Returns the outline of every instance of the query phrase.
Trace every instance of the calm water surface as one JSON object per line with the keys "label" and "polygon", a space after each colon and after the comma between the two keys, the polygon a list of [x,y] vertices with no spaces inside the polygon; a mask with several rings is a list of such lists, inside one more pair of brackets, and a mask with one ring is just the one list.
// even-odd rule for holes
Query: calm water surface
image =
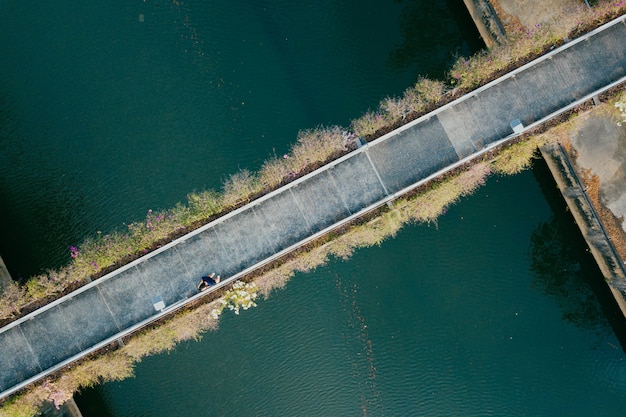
{"label": "calm water surface", "polygon": [[[257,169],[266,157],[286,153],[298,130],[324,124],[345,125],[386,96],[398,94],[420,75],[441,76],[456,54],[466,55],[480,47],[461,1],[202,1],[22,2],[6,0],[0,4],[0,253],[16,278],[67,263],[69,246],[100,230],[105,232],[142,218],[148,209],[169,208],[194,189],[219,188],[225,177],[241,168]],[[543,164],[512,178],[493,178],[484,189],[449,210],[435,226],[410,226],[378,247],[358,251],[349,261],[335,260],[311,273],[296,275],[287,287],[240,316],[225,314],[219,331],[206,334],[200,342],[183,343],[170,353],[147,358],[137,366],[135,378],[87,390],[77,400],[85,416],[413,415],[436,416],[460,415],[621,416],[626,408],[623,332],[597,271]]]}

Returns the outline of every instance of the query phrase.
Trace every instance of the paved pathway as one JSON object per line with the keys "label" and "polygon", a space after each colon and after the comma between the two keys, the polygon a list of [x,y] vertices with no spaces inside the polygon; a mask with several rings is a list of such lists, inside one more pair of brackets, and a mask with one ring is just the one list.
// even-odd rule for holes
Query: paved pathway
{"label": "paved pathway", "polygon": [[[197,297],[195,286],[200,276],[208,271],[217,271],[227,278],[223,285],[272,258],[299,246],[303,242],[390,200],[431,176],[437,175],[464,158],[476,155],[513,134],[510,122],[517,118],[526,126],[545,119],[604,87],[626,76],[626,26],[620,21],[573,42],[490,84],[405,126],[327,166],[148,255],[5,327],[0,330],[0,398],[77,358],[132,331],[184,302]],[[154,297],[161,297],[167,308],[158,314],[153,305]]]}

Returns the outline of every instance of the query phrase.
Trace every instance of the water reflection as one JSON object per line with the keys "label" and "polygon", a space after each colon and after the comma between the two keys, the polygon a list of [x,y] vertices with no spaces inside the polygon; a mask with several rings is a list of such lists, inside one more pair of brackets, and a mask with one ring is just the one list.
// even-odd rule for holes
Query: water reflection
{"label": "water reflection", "polygon": [[[404,41],[389,54],[386,68],[396,71],[401,71],[417,63],[418,73],[428,77],[441,78],[457,56],[469,56],[484,47],[484,43],[480,38],[476,28],[465,14],[469,13],[463,8],[455,7],[445,0],[426,2],[414,0],[404,1],[405,6],[401,13],[398,25]],[[459,45],[456,51],[450,54],[450,49],[437,48],[436,45],[449,44]],[[459,29],[462,33],[462,39],[452,43],[459,35]],[[396,0],[397,3],[403,3],[403,0]]]}
{"label": "water reflection", "polygon": [[608,328],[607,323],[597,298],[587,282],[588,279],[602,279],[591,271],[585,271],[579,260],[589,254],[580,254],[580,248],[576,246],[577,240],[568,239],[565,232],[557,218],[553,216],[548,223],[542,223],[532,232],[530,252],[531,260],[530,268],[536,274],[532,284],[541,289],[548,295],[556,299],[562,311],[563,319],[579,327],[590,329],[601,327]]}
{"label": "water reflection", "polygon": [[613,331],[620,342],[622,348],[626,353],[626,328],[623,315],[616,304],[593,257],[588,250],[587,246],[544,160],[537,159],[533,165],[533,173],[546,200],[555,214],[548,222],[542,223],[532,232],[529,253],[531,263],[530,268],[536,275],[533,284],[555,299],[562,310],[563,319],[582,328],[595,330],[604,334]]}

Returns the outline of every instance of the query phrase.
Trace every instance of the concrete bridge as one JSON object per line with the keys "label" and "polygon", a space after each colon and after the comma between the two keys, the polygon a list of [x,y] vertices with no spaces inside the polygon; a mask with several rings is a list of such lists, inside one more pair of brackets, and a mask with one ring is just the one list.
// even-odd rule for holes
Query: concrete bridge
{"label": "concrete bridge", "polygon": [[204,295],[196,292],[196,284],[200,276],[208,271],[218,271],[226,278],[218,287],[222,286],[323,234],[394,199],[427,181],[497,146],[626,80],[626,26],[621,18],[575,40],[479,89],[412,122],[318,170],[211,223],[0,329],[0,399],[29,384]]}

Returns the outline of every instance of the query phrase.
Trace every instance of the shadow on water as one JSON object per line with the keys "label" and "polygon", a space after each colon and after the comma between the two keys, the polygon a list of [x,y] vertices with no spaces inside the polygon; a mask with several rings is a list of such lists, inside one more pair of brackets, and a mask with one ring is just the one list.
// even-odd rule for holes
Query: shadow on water
{"label": "shadow on water", "polygon": [[[48,190],[68,189],[61,182],[61,176],[55,178],[42,178],[22,177],[19,186],[31,190],[40,190],[39,196],[33,196],[23,193],[19,193],[7,183],[0,178],[0,254],[4,256],[7,268],[15,280],[25,281],[29,277],[42,273],[45,270],[37,266],[47,264],[51,269],[60,268],[68,262],[69,256],[69,246],[80,238],[73,221],[73,213],[66,208],[72,203],[76,207],[82,207],[82,198],[81,194],[55,193]],[[45,234],[51,237],[42,245],[38,244],[34,236],[42,232],[37,227],[42,224],[46,225]],[[57,242],[62,241],[68,242],[66,246],[52,244],[55,238]]]}
{"label": "shadow on water", "polygon": [[[441,80],[457,56],[469,56],[484,48],[485,45],[464,4],[459,0],[440,0],[429,2],[423,2],[415,0],[408,0],[400,16],[398,24],[404,40],[400,45],[391,52],[388,58],[387,67],[392,70],[399,71],[417,63],[420,74]],[[450,55],[450,50],[439,46],[448,44],[461,35],[461,40],[455,44],[460,45],[454,55]],[[403,0],[396,0],[398,4]]]}
{"label": "shadow on water", "polygon": [[83,416],[98,417],[113,417],[114,415],[108,407],[108,403],[98,390],[92,389],[86,389],[78,395],[74,395],[74,399]]}
{"label": "shadow on water", "polygon": [[623,316],[604,280],[603,276],[568,208],[559,191],[544,160],[539,158],[533,165],[533,173],[542,191],[554,214],[548,222],[542,223],[532,232],[529,252],[531,268],[535,275],[533,284],[557,301],[562,311],[563,319],[579,327],[599,331],[608,330],[609,325],[620,342],[622,348],[626,353],[626,328]]}

